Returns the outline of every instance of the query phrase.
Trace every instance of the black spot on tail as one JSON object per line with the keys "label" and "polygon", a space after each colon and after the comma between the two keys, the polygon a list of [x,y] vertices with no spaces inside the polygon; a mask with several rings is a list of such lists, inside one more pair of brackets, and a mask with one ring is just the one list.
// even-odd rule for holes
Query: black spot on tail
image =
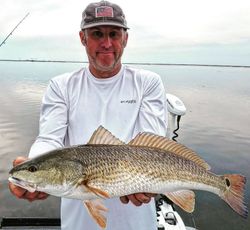
{"label": "black spot on tail", "polygon": [[230,183],[229,179],[227,178],[225,180],[226,182],[226,184],[229,188],[231,184]]}

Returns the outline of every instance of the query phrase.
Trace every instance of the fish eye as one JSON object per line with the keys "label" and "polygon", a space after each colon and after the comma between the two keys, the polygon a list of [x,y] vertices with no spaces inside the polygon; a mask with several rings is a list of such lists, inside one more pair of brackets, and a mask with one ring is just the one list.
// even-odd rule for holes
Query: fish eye
{"label": "fish eye", "polygon": [[37,170],[37,166],[33,165],[31,165],[30,167],[29,165],[28,171],[31,172],[36,172]]}

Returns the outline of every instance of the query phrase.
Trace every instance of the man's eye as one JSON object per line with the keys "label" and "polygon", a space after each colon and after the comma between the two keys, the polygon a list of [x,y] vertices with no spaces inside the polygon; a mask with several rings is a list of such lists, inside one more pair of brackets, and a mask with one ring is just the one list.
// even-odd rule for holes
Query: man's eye
{"label": "man's eye", "polygon": [[114,38],[117,37],[117,32],[115,31],[113,31],[109,33],[110,38]]}
{"label": "man's eye", "polygon": [[98,38],[102,38],[103,37],[103,33],[100,31],[93,31],[92,34],[93,37]]}

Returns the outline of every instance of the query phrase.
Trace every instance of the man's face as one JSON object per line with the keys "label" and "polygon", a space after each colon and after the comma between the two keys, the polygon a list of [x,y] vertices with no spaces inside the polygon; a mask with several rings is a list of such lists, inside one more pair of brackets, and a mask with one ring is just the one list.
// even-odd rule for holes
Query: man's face
{"label": "man's face", "polygon": [[101,77],[108,77],[112,76],[117,73],[120,69],[121,65],[121,58],[124,49],[127,43],[128,36],[126,31],[121,28],[112,26],[101,26],[97,27],[90,28],[80,32],[80,37],[82,42],[85,46],[87,54],[89,59],[91,73],[95,75]]}

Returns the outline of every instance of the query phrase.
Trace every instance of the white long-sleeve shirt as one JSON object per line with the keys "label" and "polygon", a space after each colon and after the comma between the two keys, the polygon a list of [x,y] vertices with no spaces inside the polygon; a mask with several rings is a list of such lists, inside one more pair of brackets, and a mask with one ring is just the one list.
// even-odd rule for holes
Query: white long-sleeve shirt
{"label": "white long-sleeve shirt", "polygon": [[[136,69],[123,65],[118,74],[110,78],[104,79],[100,79],[95,77],[90,73],[89,68],[84,68],[76,72],[64,74],[56,77],[52,79],[43,98],[40,119],[40,126],[39,135],[31,148],[29,157],[33,157],[53,149],[60,147],[87,143],[94,131],[101,125],[107,129],[114,135],[124,142],[128,142],[139,132],[143,131],[150,132],[165,136],[166,132],[167,119],[165,91],[159,75],[149,71]],[[105,206],[109,209],[107,216],[107,230],[151,230],[156,229],[156,212],[153,200],[148,204],[137,207],[130,203],[126,205],[121,203],[119,198],[112,198],[104,201]],[[99,228],[87,212],[82,201],[70,199],[62,198],[61,207],[61,224],[62,230],[99,230]]]}

